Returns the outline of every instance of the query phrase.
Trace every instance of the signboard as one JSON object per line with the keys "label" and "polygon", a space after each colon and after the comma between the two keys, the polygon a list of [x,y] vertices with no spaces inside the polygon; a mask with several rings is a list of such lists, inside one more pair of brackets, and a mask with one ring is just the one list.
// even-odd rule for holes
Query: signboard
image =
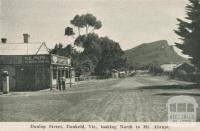
{"label": "signboard", "polygon": [[19,56],[15,55],[17,56],[0,56],[0,63],[1,65],[6,64],[54,64],[58,65],[71,66],[71,59],[67,57],[60,56],[54,55],[28,55],[24,56],[20,55]]}
{"label": "signboard", "polygon": [[43,64],[46,63],[50,63],[49,56],[45,55],[35,55],[33,56],[24,56],[23,58],[24,64],[41,64],[39,63]]}
{"label": "signboard", "polygon": [[70,58],[58,56],[52,55],[51,60],[52,64],[65,65],[70,66],[71,64],[71,59]]}

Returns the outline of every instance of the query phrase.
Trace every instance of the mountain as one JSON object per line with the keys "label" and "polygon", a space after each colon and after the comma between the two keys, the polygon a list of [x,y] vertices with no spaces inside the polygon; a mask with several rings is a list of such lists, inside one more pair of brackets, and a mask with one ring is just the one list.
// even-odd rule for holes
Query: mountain
{"label": "mountain", "polygon": [[130,65],[135,66],[143,66],[147,65],[151,63],[155,63],[161,65],[159,64],[175,63],[180,64],[178,63],[188,62],[188,60],[178,55],[174,50],[172,46],[170,46],[166,40],[159,40],[161,41],[157,41],[150,43],[145,43],[131,49],[127,50],[126,50],[124,55],[127,59],[127,63]]}

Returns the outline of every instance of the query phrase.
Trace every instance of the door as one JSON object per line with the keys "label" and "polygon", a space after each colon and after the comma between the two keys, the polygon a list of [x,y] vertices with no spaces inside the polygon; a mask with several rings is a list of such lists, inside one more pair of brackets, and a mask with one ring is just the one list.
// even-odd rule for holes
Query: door
{"label": "door", "polygon": [[16,80],[17,90],[21,91],[25,91],[36,90],[34,89],[35,87],[35,67],[33,66],[17,66],[16,69]]}

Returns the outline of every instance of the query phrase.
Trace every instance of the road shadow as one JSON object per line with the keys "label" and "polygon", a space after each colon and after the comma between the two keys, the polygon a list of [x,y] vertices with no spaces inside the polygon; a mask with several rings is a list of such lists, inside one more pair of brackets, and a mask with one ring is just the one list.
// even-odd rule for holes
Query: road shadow
{"label": "road shadow", "polygon": [[180,92],[182,93],[158,93],[153,95],[157,95],[168,96],[172,96],[183,95],[196,96],[200,96],[200,93],[184,93]]}
{"label": "road shadow", "polygon": [[166,90],[170,89],[170,90],[174,89],[178,90],[176,89],[184,90],[182,89],[187,90],[196,89],[200,89],[200,84],[191,84],[187,85],[161,85],[155,86],[157,85],[151,86],[138,87],[137,89],[148,89],[146,90],[151,89],[149,90],[156,89],[166,89]]}

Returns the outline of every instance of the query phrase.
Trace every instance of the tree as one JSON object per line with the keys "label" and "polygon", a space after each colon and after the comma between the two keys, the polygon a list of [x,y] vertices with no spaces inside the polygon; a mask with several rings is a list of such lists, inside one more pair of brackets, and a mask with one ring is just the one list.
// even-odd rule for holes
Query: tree
{"label": "tree", "polygon": [[[88,35],[82,35],[78,37],[75,41],[75,45],[80,46],[84,48],[84,50],[81,54],[80,57],[85,57],[87,56],[91,61],[94,67],[96,67],[96,66],[100,59],[102,54],[101,49],[100,43],[100,39],[98,35],[93,33],[89,33]],[[94,68],[90,68],[90,72],[94,73]]]}
{"label": "tree", "polygon": [[191,57],[190,59],[193,64],[200,69],[200,0],[189,0],[190,4],[186,5],[186,12],[187,16],[185,21],[180,19],[177,19],[178,23],[179,21],[179,26],[177,30],[175,30],[175,33],[180,36],[180,39],[184,42],[180,43],[175,43],[177,48],[181,49],[183,54],[189,55]]}
{"label": "tree", "polygon": [[[125,66],[125,60],[126,59],[122,58],[123,52],[120,47],[118,43],[112,40],[107,37],[100,37],[96,34],[94,33],[90,33],[87,35],[82,35],[80,36],[76,39],[74,44],[80,46],[81,46],[85,49],[84,50],[81,54],[80,57],[86,57],[91,60],[92,64],[94,68],[89,68],[89,71],[97,75],[106,75],[104,74],[108,71],[110,71],[113,69],[119,69]],[[79,63],[84,63],[82,62],[81,62],[81,58]],[[81,66],[80,64],[79,66]]]}
{"label": "tree", "polygon": [[71,44],[70,44],[68,45],[64,48],[65,52],[64,50],[65,54],[66,52],[65,56],[70,56],[71,57],[72,56],[74,52],[73,48]]}
{"label": "tree", "polygon": [[73,36],[75,34],[73,30],[74,29],[70,27],[66,27],[68,28],[65,28],[65,35],[69,36]]}
{"label": "tree", "polygon": [[55,45],[54,49],[52,49],[50,53],[53,54],[54,54],[67,57],[71,57],[74,52],[72,45],[70,44],[65,47],[62,47],[64,46],[60,43]]}
{"label": "tree", "polygon": [[95,26],[97,19],[96,21],[96,17],[91,14],[87,14],[83,15],[83,16],[85,20],[84,23],[85,21],[86,35],[88,34],[89,27],[94,27]]}
{"label": "tree", "polygon": [[93,31],[101,28],[102,24],[100,20],[96,20],[98,19],[93,15],[89,13],[85,14],[79,15],[77,15],[70,21],[72,25],[73,25],[78,28],[79,37],[81,35],[80,32],[80,28],[85,28],[86,30],[86,36],[89,32],[89,28],[92,27],[92,30],[90,31]]}
{"label": "tree", "polygon": [[75,17],[70,21],[72,25],[73,25],[78,28],[79,37],[81,35],[80,32],[80,28],[82,28],[86,25],[84,25],[84,20],[83,16],[75,15],[77,16],[73,16]]}
{"label": "tree", "polygon": [[150,73],[153,73],[151,74],[155,75],[163,73],[163,70],[160,66],[159,62],[155,60],[155,61],[152,62],[146,65],[146,69],[148,69]]}
{"label": "tree", "polygon": [[62,49],[63,48],[63,44],[61,43],[59,43],[58,46],[59,49]]}
{"label": "tree", "polygon": [[119,69],[125,66],[126,59],[122,58],[123,52],[120,47],[118,43],[112,40],[107,37],[101,37],[100,40],[101,52],[101,56],[97,65],[95,69],[95,73],[98,75],[106,75],[104,74],[108,71],[111,71],[113,69]]}
{"label": "tree", "polygon": [[95,26],[94,24],[94,29],[99,29],[103,26],[102,25],[101,21],[96,21]]}
{"label": "tree", "polygon": [[62,51],[63,53],[62,49],[63,47],[62,43],[58,43],[60,44],[56,44],[54,48],[54,49],[51,50],[51,52],[52,54],[63,55]]}
{"label": "tree", "polygon": [[52,50],[49,52],[52,54],[57,54],[58,50],[58,45],[56,44]]}
{"label": "tree", "polygon": [[[70,21],[73,26],[78,28],[78,31],[79,35],[75,39],[72,45],[68,44],[65,48],[62,44],[56,44],[55,48],[52,51],[53,54],[56,54],[64,56],[71,57],[72,59],[72,66],[75,68],[76,72],[76,76],[85,75],[103,75],[107,74],[113,69],[118,69],[122,68],[125,64],[126,59],[122,58],[123,52],[121,48],[118,43],[114,41],[107,37],[99,37],[98,34],[93,33],[93,31],[101,28],[102,26],[102,22],[95,17],[94,15],[87,13],[88,14],[77,15]],[[68,36],[74,36],[74,32],[73,28],[69,27],[65,27],[65,35]],[[86,29],[86,33],[81,35],[80,31],[81,27]],[[80,52],[77,51],[75,47],[79,47],[84,50]]]}

